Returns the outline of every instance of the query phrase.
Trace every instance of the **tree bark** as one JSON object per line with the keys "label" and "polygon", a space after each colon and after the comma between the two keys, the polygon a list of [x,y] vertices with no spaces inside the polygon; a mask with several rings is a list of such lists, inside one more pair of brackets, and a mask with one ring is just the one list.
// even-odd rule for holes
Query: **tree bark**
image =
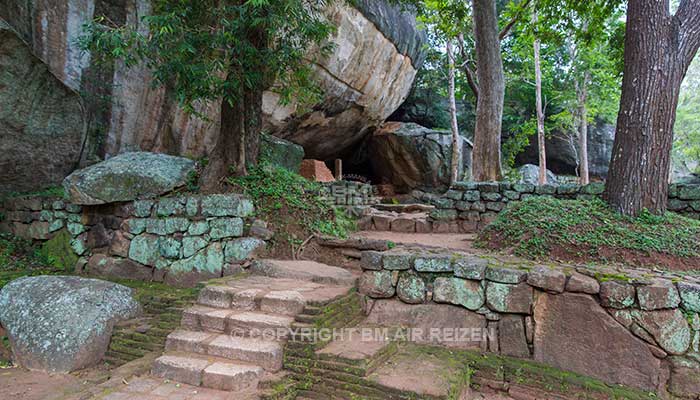
{"label": "tree bark", "polygon": [[451,123],[452,141],[451,168],[451,183],[453,184],[460,180],[461,162],[461,142],[459,132],[457,117],[457,111],[455,95],[455,60],[452,41],[448,39],[446,48],[447,50],[449,78],[448,76],[449,85],[448,89],[449,105],[449,110]]}
{"label": "tree bark", "polygon": [[241,93],[239,99],[231,104],[225,100],[221,103],[221,123],[220,132],[215,146],[209,157],[208,163],[201,177],[202,188],[206,191],[216,191],[221,185],[225,177],[232,175],[240,176],[246,175],[248,166],[257,164],[261,128],[262,124],[261,118],[262,112],[262,89],[254,89]]}
{"label": "tree bark", "polygon": [[620,110],[618,115],[617,128],[605,197],[613,208],[626,215],[635,216],[645,209],[655,213],[666,212],[671,149],[673,140],[673,129],[682,80],[700,44],[700,0],[683,0],[675,16],[670,14],[668,0],[630,0],[628,7],[624,59],[625,63]]}
{"label": "tree bark", "polygon": [[499,36],[496,2],[492,0],[473,0],[473,11],[475,42],[477,61],[477,76],[479,84],[479,94],[477,104],[473,154],[472,159],[472,180],[477,181],[497,181],[501,179],[501,131],[505,84]]}
{"label": "tree bark", "polygon": [[[547,172],[546,153],[545,140],[544,117],[542,98],[542,79],[540,53],[540,41],[535,31],[534,45],[533,43],[534,51],[535,74],[536,90],[536,103],[537,125],[538,146],[539,158],[539,171],[538,182],[541,186],[547,184]],[[537,12],[533,5],[532,23],[536,26],[538,19]]]}
{"label": "tree bark", "polygon": [[590,183],[589,165],[588,158],[588,152],[587,148],[588,144],[588,112],[587,108],[588,84],[590,80],[590,72],[586,71],[584,74],[583,82],[576,87],[578,106],[578,112],[577,112],[579,121],[578,126],[579,132],[578,136],[579,142],[579,165],[580,185],[586,185]]}

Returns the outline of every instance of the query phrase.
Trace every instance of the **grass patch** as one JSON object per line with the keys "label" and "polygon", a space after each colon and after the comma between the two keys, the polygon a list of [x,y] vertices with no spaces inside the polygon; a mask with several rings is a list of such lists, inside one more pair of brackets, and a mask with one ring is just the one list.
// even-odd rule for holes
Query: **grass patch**
{"label": "grass patch", "polygon": [[343,210],[333,207],[323,195],[323,188],[320,184],[309,181],[301,176],[286,169],[263,162],[252,168],[247,176],[229,178],[229,183],[238,190],[251,197],[256,207],[256,215],[271,224],[284,241],[294,244],[301,244],[305,239],[314,234],[320,234],[338,237],[347,237],[355,228],[354,220],[347,216]]}
{"label": "grass patch", "polygon": [[585,200],[563,200],[545,196],[530,198],[510,205],[488,226],[479,234],[478,245],[495,249],[512,248],[516,255],[535,259],[565,256],[564,258],[578,259],[607,260],[606,253],[618,253],[623,256],[636,255],[642,258],[646,257],[654,261],[693,259],[700,257],[700,221],[693,220],[674,213],[656,215],[646,212],[635,218],[627,217],[613,211],[601,199]]}
{"label": "grass patch", "polygon": [[31,192],[10,192],[6,193],[3,197],[7,198],[28,197],[57,198],[64,198],[64,190],[62,186],[51,186]]}
{"label": "grass patch", "polygon": [[73,265],[67,266],[50,256],[45,252],[37,248],[29,241],[4,233],[0,233],[0,289],[10,281],[23,276],[31,276],[53,274],[60,274],[68,272],[72,272]]}

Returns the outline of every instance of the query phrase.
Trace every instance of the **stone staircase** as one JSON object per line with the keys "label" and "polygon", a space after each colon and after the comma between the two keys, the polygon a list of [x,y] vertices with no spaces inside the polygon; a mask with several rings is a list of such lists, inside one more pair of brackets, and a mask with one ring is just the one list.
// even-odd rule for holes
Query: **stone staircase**
{"label": "stone staircase", "polygon": [[326,304],[347,295],[355,286],[356,276],[347,270],[309,261],[292,261],[260,260],[250,267],[251,274],[240,277],[225,278],[213,281],[200,292],[196,305],[184,311],[180,328],[167,337],[164,354],[155,361],[151,373],[156,376],[190,385],[236,392],[239,398],[257,398],[257,390],[282,377],[283,349],[297,316],[302,316],[309,307]]}

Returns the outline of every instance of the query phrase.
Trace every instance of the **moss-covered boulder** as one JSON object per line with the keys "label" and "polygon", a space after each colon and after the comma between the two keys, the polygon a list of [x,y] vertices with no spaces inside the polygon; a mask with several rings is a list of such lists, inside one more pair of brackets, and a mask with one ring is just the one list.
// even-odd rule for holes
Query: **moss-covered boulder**
{"label": "moss-covered boulder", "polygon": [[133,298],[131,289],[114,283],[98,280],[64,276],[38,276],[21,278],[11,282],[0,291],[0,322],[6,330],[12,347],[15,363],[29,369],[53,372],[70,372],[97,364],[104,356],[110,340],[114,324],[121,320],[131,318],[138,314],[140,306]]}
{"label": "moss-covered boulder", "polygon": [[83,205],[95,205],[116,202],[121,202],[152,198],[169,192],[176,188],[184,185],[195,169],[195,162],[185,158],[146,152],[132,152],[121,154],[110,159],[72,173],[63,181],[64,191],[71,203]]}

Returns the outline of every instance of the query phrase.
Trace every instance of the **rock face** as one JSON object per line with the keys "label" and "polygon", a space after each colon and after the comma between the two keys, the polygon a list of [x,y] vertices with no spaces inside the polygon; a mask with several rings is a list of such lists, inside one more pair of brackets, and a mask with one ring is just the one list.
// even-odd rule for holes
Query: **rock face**
{"label": "rock face", "polygon": [[114,322],[136,316],[139,310],[139,304],[131,297],[131,289],[110,282],[75,277],[55,276],[39,276],[18,279],[5,286],[0,293],[0,321],[7,331],[12,346],[15,362],[28,369],[65,373],[94,365],[100,361],[108,347]]}
{"label": "rock face", "polygon": [[[609,163],[611,156],[615,133],[615,126],[599,120],[589,125],[588,138],[589,170],[591,175],[603,178],[607,177]],[[575,138],[572,142],[567,135],[560,132],[555,132],[546,139],[546,149],[548,166],[555,174],[566,175],[575,175],[578,155],[577,150],[578,143]],[[537,164],[538,156],[536,140],[531,140],[530,144],[516,160],[518,165],[527,164]]]}
{"label": "rock face", "polygon": [[84,169],[78,170],[66,177],[63,183],[65,193],[73,204],[94,205],[150,198],[166,193],[185,184],[190,173],[194,171],[195,163],[188,159],[160,154],[141,152],[125,153]]}
{"label": "rock face", "polygon": [[[518,170],[521,176],[519,183],[521,183],[537,185],[539,181],[539,166],[531,164],[527,164],[522,166]],[[547,173],[547,184],[552,185],[557,185],[558,183],[557,177],[548,168]]]}
{"label": "rock face", "polygon": [[293,172],[299,172],[304,155],[304,151],[303,147],[288,141],[263,133],[261,137],[260,148],[260,154],[261,158],[275,165],[283,167]]}
{"label": "rock face", "polygon": [[[383,183],[393,184],[397,190],[406,191],[413,189],[431,190],[445,188],[449,185],[450,177],[451,149],[451,132],[431,130],[416,124],[408,123],[389,122],[383,125],[373,133],[368,143],[369,159],[376,178]],[[464,170],[469,169],[472,145],[466,138],[462,138],[463,143],[462,148]]]}
{"label": "rock face", "polygon": [[[308,157],[325,160],[336,157],[361,141],[369,130],[381,123],[398,108],[410,91],[416,72],[424,58],[422,48],[427,36],[416,28],[415,18],[385,0],[364,0],[359,2],[358,9],[343,4],[330,7],[326,15],[338,28],[332,40],[336,45],[333,52],[313,65],[319,85],[325,92],[325,97],[319,104],[300,107],[296,104],[280,105],[276,94],[268,91],[263,98],[264,126],[266,131],[304,146]],[[200,157],[208,153],[215,143],[218,134],[219,106],[215,103],[204,104],[198,111],[208,116],[208,122],[188,116],[177,106],[166,100],[163,90],[151,88],[152,77],[143,66],[129,69],[118,63],[105,72],[90,65],[90,56],[77,49],[77,39],[81,34],[82,24],[102,14],[118,24],[141,24],[142,17],[149,14],[151,7],[149,0],[97,0],[91,1],[67,0],[37,0],[20,4],[11,0],[0,0],[0,15],[17,29],[54,74],[70,88],[86,90],[93,97],[111,96],[111,103],[104,105],[108,110],[98,123],[106,127],[101,152],[108,157],[127,151],[141,150]],[[101,87],[94,81],[112,83]]]}
{"label": "rock face", "polygon": [[[30,191],[59,183],[79,162],[85,127],[79,95],[63,85],[38,58],[31,54],[31,49],[0,19],[0,139],[0,168],[3,172],[0,177],[0,191]],[[0,1],[0,10],[4,7]]]}
{"label": "rock face", "polygon": [[[645,343],[637,339],[626,329],[601,308],[594,299],[587,295],[566,293],[558,295],[542,295],[538,297],[534,309],[535,328],[534,339],[534,360],[559,368],[598,378],[612,384],[621,384],[641,388],[652,391],[656,389],[659,379],[658,375],[660,360],[654,357]],[[605,353],[604,359],[598,356]]]}

